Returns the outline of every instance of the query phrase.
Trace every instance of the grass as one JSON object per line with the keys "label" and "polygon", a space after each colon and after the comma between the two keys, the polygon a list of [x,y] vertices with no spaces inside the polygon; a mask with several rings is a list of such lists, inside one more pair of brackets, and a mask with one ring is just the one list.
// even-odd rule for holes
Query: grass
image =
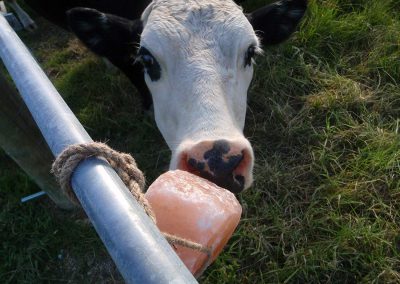
{"label": "grass", "polygon": [[[223,253],[199,280],[204,283],[400,283],[400,277],[400,84],[400,2],[396,0],[321,0],[311,1],[309,11],[299,31],[284,45],[266,49],[265,56],[257,58],[256,74],[250,89],[245,133],[254,147],[256,159],[254,187],[239,196],[243,211],[241,223]],[[22,205],[18,201],[20,197],[39,190],[2,152],[0,158],[0,230],[2,263],[0,267],[0,279],[7,283],[62,281],[68,282],[117,282],[122,281],[93,230],[53,207],[46,198]],[[40,32],[34,35],[22,33],[23,38],[63,96],[95,140],[107,141],[114,148],[133,153],[150,182],[168,167],[169,152],[153,120],[141,111],[136,91],[121,74],[109,72],[101,61],[90,54],[69,35],[39,20]],[[243,5],[247,11],[271,1],[247,0]]]}

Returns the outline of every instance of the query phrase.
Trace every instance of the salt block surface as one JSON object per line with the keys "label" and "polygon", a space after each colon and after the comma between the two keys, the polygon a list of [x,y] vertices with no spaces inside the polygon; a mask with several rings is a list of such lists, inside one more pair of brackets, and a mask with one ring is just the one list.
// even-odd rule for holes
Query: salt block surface
{"label": "salt block surface", "polygon": [[234,194],[202,178],[187,172],[179,170],[175,170],[163,174],[151,185],[145,195],[149,202],[156,216],[158,227],[161,231],[199,243],[210,248],[212,252],[211,261],[207,264],[207,255],[184,247],[178,246],[174,247],[175,251],[187,267],[195,276],[199,276],[204,270],[220,253],[233,233],[240,220],[242,209]]}

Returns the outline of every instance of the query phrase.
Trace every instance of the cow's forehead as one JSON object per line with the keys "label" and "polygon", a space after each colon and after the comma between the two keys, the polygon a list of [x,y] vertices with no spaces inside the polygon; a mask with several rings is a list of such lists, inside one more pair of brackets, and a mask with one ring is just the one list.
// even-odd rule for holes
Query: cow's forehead
{"label": "cow's forehead", "polygon": [[225,17],[230,15],[234,17],[237,13],[243,12],[242,11],[241,7],[236,4],[231,0],[153,0],[149,6],[143,14],[143,19],[146,23],[147,17],[167,18],[168,17],[174,18],[180,21],[192,16],[200,15],[204,18],[211,20],[214,18]]}
{"label": "cow's forehead", "polygon": [[166,17],[168,16],[179,19],[183,19],[192,14],[198,12],[203,13],[202,16],[207,17],[211,19],[216,16],[220,17],[236,11],[241,12],[242,11],[241,7],[237,5],[231,0],[153,0],[149,6],[150,10],[145,11],[143,14],[143,20],[151,14],[160,17]]}
{"label": "cow's forehead", "polygon": [[227,39],[234,40],[235,36],[245,41],[251,41],[257,44],[258,42],[254,32],[250,24],[247,20],[240,7],[230,0],[154,0],[142,15],[142,20],[144,24],[144,30],[142,36],[142,40],[150,42],[162,38],[174,41],[178,37],[181,44],[192,43],[199,37],[204,41],[210,40],[212,42]]}

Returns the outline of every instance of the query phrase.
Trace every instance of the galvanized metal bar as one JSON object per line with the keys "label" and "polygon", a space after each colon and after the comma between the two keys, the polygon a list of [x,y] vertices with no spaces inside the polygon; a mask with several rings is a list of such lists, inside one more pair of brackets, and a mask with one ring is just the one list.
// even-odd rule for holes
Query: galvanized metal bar
{"label": "galvanized metal bar", "polygon": [[46,192],[45,191],[42,191],[35,193],[28,196],[26,196],[22,198],[21,199],[21,203],[24,203],[40,197],[46,195]]}
{"label": "galvanized metal bar", "polygon": [[[99,235],[124,278],[128,283],[197,283],[194,278],[181,261],[141,207],[131,195],[116,173],[104,160],[92,158],[80,163],[72,177],[72,186],[77,196]],[[28,50],[9,25],[2,15],[0,17],[0,56],[15,82],[24,100],[54,155],[59,154],[66,146],[77,143],[91,142],[92,140],[73,114],[39,66],[30,54]]]}

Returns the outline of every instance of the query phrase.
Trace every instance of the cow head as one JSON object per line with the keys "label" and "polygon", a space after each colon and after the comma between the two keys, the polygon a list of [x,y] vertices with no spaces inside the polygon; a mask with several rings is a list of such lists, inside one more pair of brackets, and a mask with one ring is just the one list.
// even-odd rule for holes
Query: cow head
{"label": "cow head", "polygon": [[306,0],[285,0],[266,6],[246,16],[232,0],[154,0],[144,11],[140,20],[131,21],[91,9],[75,8],[68,13],[70,26],[79,38],[91,49],[98,54],[108,58],[117,65],[134,68],[139,64],[144,72],[144,78],[152,96],[156,123],[172,152],[171,169],[183,169],[206,178],[235,193],[247,188],[252,184],[253,151],[249,142],[243,135],[246,111],[247,91],[253,75],[253,57],[261,51],[260,44],[266,45],[279,43],[289,37],[304,14],[307,5]]}

